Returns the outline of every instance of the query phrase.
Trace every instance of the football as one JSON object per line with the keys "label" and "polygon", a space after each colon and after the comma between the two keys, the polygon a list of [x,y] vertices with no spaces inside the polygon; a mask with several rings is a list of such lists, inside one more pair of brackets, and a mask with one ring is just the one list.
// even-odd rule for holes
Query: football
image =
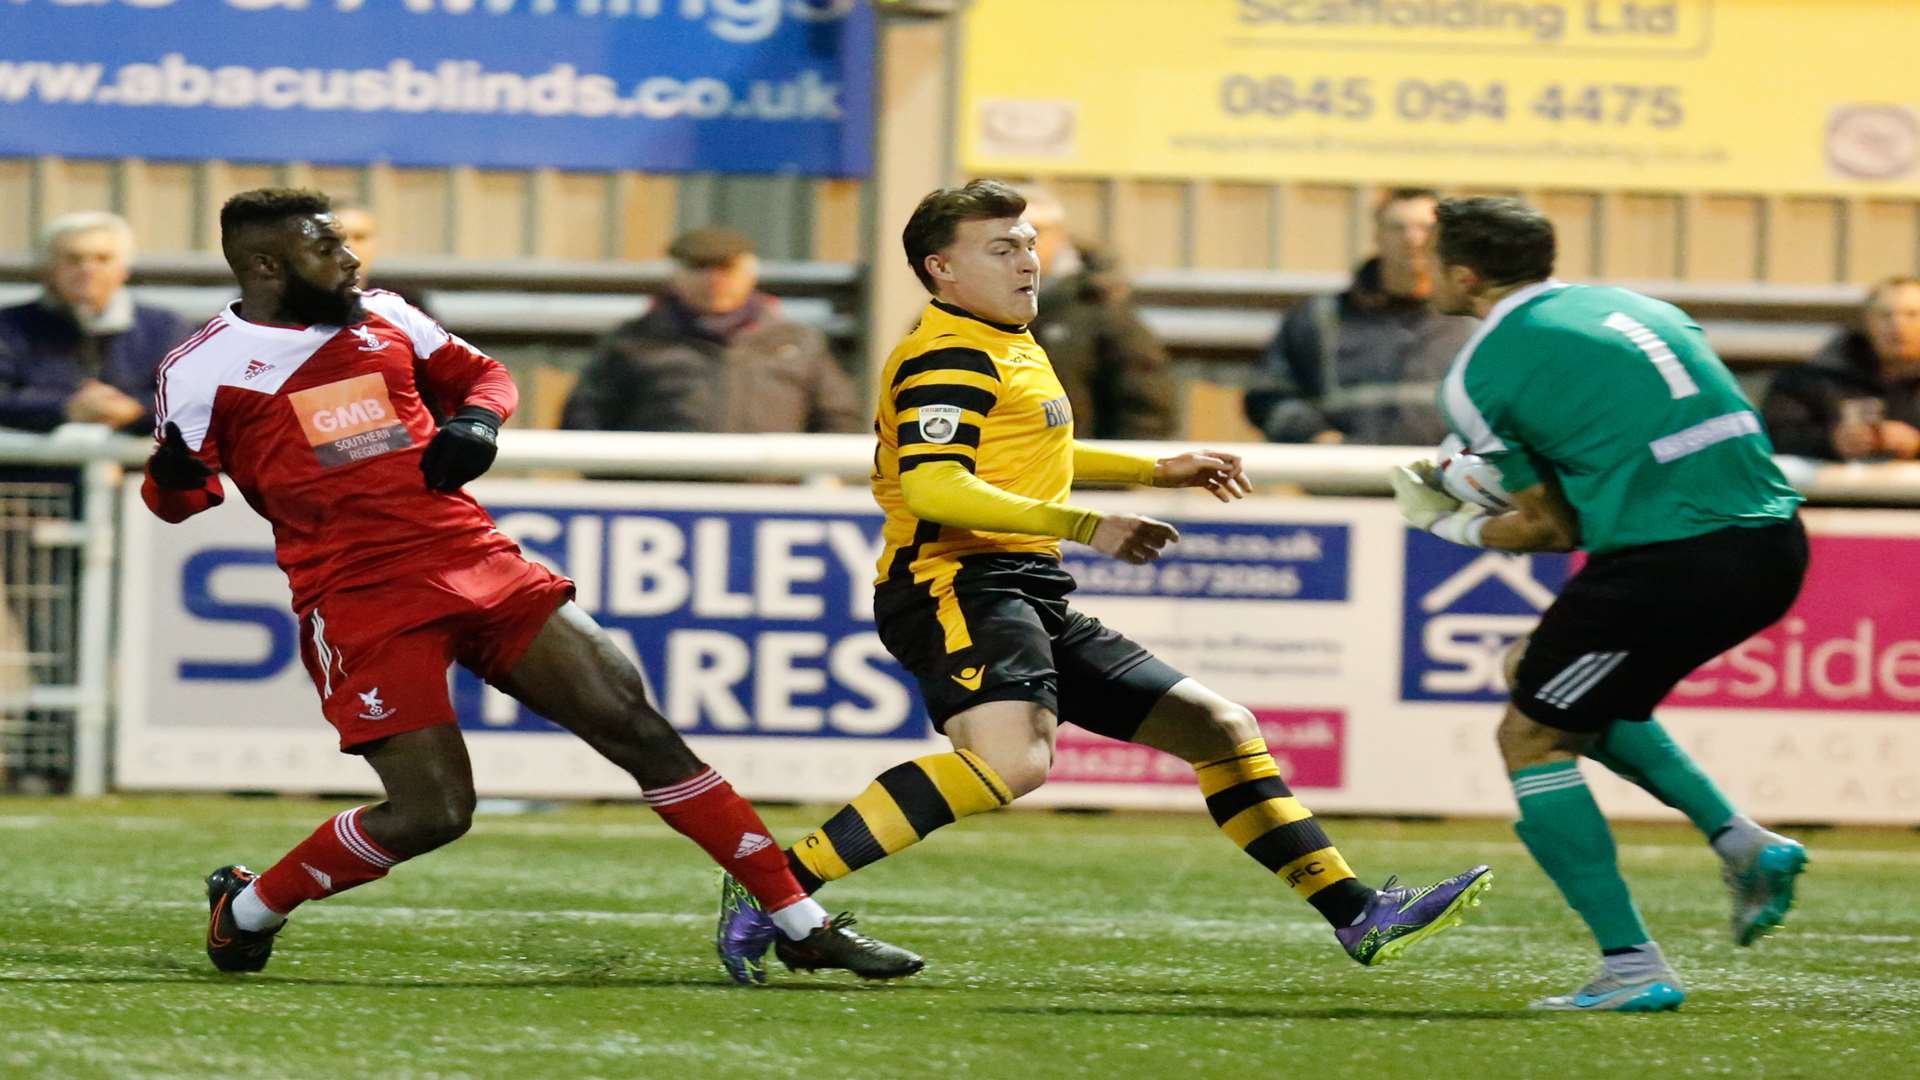
{"label": "football", "polygon": [[1513,509],[1514,503],[1503,485],[1499,469],[1481,457],[1464,449],[1464,443],[1455,436],[1450,436],[1441,445],[1437,454],[1433,477],[1434,485],[1453,497],[1493,512],[1503,512]]}

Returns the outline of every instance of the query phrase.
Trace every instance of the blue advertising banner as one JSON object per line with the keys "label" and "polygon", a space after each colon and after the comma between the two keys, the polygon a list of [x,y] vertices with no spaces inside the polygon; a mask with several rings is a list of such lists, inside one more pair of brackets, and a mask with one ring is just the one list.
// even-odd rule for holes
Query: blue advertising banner
{"label": "blue advertising banner", "polygon": [[1078,584],[1077,596],[1174,597],[1192,599],[1318,601],[1346,601],[1349,595],[1349,526],[1342,524],[1295,524],[1266,521],[1200,523],[1180,522],[1180,539],[1155,564],[1133,565],[1107,558],[1082,545],[1066,545],[1061,562]]}
{"label": "blue advertising banner", "polygon": [[575,169],[865,175],[872,163],[874,15],[865,0],[98,0],[11,0],[0,7],[0,155],[41,155]]}
{"label": "blue advertising banner", "polygon": [[[737,509],[646,511],[497,505],[490,508],[502,530],[517,538],[526,554],[576,581],[576,600],[640,666],[657,704],[686,735],[924,739],[932,730],[911,679],[884,648],[874,627],[871,579],[879,550],[881,517],[875,512],[777,512]],[[455,708],[463,728],[493,731],[555,731],[553,724],[500,694],[489,708],[480,679],[457,665],[452,682]]]}
{"label": "blue advertising banner", "polygon": [[1502,660],[1511,643],[1531,631],[1571,574],[1572,556],[1561,554],[1512,555],[1451,544],[1421,531],[1406,529],[1401,698],[1407,701],[1503,701],[1507,691]]}

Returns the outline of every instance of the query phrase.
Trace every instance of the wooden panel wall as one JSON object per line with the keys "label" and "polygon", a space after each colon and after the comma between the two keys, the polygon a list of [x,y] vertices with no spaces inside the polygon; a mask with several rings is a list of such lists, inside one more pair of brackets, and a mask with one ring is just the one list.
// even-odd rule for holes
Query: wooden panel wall
{"label": "wooden panel wall", "polygon": [[0,251],[16,252],[29,250],[33,243],[33,231],[37,215],[34,208],[32,162],[19,159],[0,159]]}
{"label": "wooden panel wall", "polygon": [[[1528,190],[1521,193],[1486,187],[1470,194],[1520,194],[1549,212],[1559,226],[1561,272],[1573,278],[1658,279],[1738,283],[1862,283],[1893,273],[1920,273],[1920,200],[1773,196],[1755,193]],[[1062,200],[1075,233],[1113,247],[1136,269],[1345,271],[1371,250],[1372,211],[1383,189],[1375,185],[1280,184],[1014,177],[1046,185]]]}
{"label": "wooden panel wall", "polygon": [[[0,253],[28,251],[40,226],[59,212],[111,208],[131,218],[145,251],[210,250],[216,244],[218,204],[235,191],[266,184],[293,182],[369,203],[382,218],[386,254],[488,258],[653,259],[682,228],[724,220],[748,230],[771,258],[859,261],[863,254],[864,185],[858,181],[470,169],[100,161],[0,158]],[[1562,272],[1571,277],[1773,283],[1867,282],[1891,273],[1920,271],[1920,200],[1787,196],[1752,193],[1679,194],[1658,192],[1533,190],[1521,193],[1546,209],[1560,226]],[[1371,247],[1371,212],[1381,189],[1373,185],[1043,178],[1060,199],[1077,234],[1106,243],[1136,269],[1343,271]]]}
{"label": "wooden panel wall", "polygon": [[[210,250],[217,241],[217,206],[236,190],[292,182],[370,203],[382,217],[386,253],[491,258],[658,259],[675,231],[722,220],[749,230],[772,258],[856,261],[862,256],[863,185],[857,181],[494,170],[86,160],[0,159],[0,253],[28,251],[43,222],[73,209],[109,208],[128,215],[148,252]],[[1920,271],[1920,200],[1789,196],[1749,193],[1592,192],[1537,190],[1522,193],[1550,212],[1560,226],[1563,273],[1575,277],[1781,283],[1867,282],[1891,273]],[[1341,271],[1369,250],[1376,186],[1059,178],[1045,181],[1065,205],[1075,232],[1107,244],[1138,269]]]}

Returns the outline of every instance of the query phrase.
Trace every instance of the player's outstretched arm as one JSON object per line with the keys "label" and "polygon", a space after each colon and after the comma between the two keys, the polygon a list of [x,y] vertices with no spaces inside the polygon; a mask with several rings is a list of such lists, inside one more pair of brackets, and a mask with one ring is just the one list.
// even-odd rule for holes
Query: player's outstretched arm
{"label": "player's outstretched arm", "polygon": [[1195,487],[1207,489],[1223,502],[1243,497],[1251,491],[1242,460],[1238,455],[1216,450],[1193,451],[1166,458],[1156,459],[1098,447],[1077,441],[1073,444],[1075,481],[1130,483],[1164,488]]}
{"label": "player's outstretched arm", "polygon": [[1165,546],[1176,541],[1179,535],[1170,524],[1126,513],[1103,515],[1091,510],[1039,500],[1006,491],[982,480],[955,461],[921,464],[902,474],[902,492],[909,511],[919,518],[955,528],[1054,537],[1084,543],[1109,556],[1140,564],[1158,558]]}
{"label": "player's outstretched arm", "polygon": [[1206,489],[1222,502],[1230,502],[1250,494],[1251,488],[1242,460],[1238,455],[1216,450],[1200,450],[1160,459],[1156,462],[1152,478],[1152,486],[1170,488],[1194,487]]}

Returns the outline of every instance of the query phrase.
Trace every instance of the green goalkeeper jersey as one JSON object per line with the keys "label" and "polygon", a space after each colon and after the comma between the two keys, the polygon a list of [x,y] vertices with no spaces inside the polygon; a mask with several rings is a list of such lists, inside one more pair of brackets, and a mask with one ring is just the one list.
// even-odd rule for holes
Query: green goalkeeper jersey
{"label": "green goalkeeper jersey", "polygon": [[1729,526],[1760,526],[1791,518],[1801,498],[1773,462],[1770,440],[1732,375],[1711,350],[1700,327],[1676,307],[1627,290],[1546,281],[1518,290],[1497,303],[1459,355],[1441,386],[1441,406],[1449,424],[1468,446],[1497,466],[1508,491],[1520,490],[1553,476],[1578,514],[1582,548],[1595,553],[1694,536]]}

